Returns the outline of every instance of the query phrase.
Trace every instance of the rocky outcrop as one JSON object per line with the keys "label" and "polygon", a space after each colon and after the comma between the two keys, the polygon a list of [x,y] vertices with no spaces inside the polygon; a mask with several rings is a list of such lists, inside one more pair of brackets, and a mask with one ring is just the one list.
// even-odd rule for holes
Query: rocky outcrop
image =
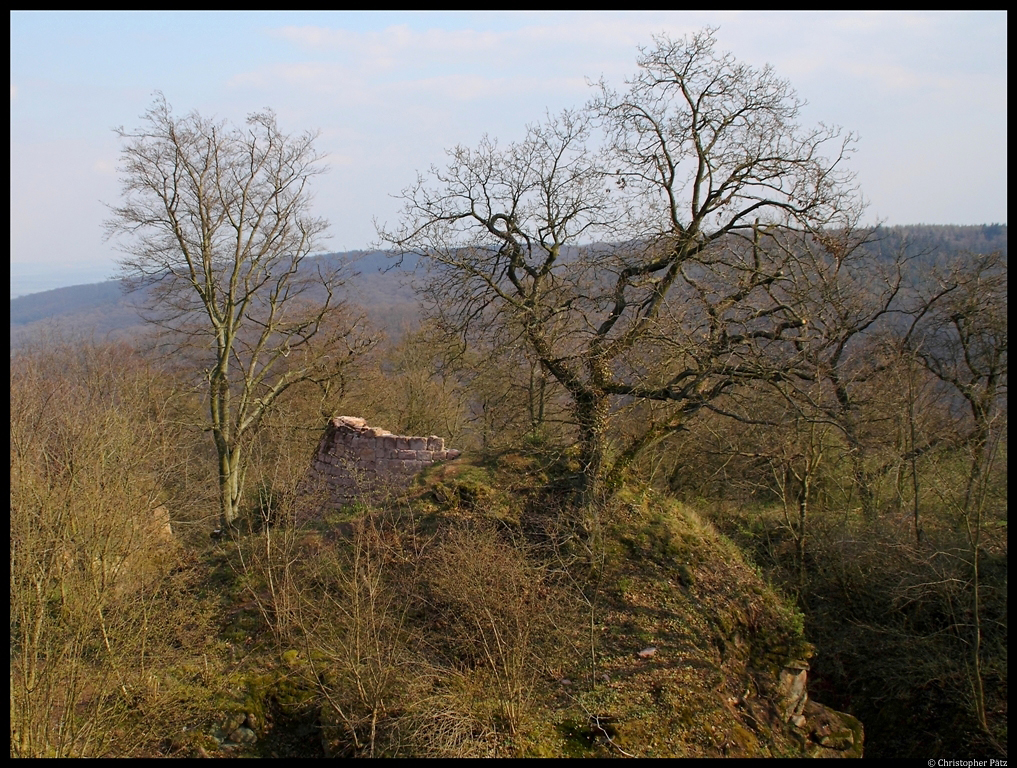
{"label": "rocky outcrop", "polygon": [[806,739],[805,752],[808,757],[862,757],[864,745],[863,726],[858,719],[848,714],[836,711],[810,700],[805,705],[803,712],[804,724],[802,728]]}
{"label": "rocky outcrop", "polygon": [[864,735],[861,722],[854,717],[845,713],[838,712],[809,699],[807,691],[807,679],[809,664],[803,660],[789,663],[780,673],[777,688],[777,699],[780,715],[783,721],[792,723],[804,739],[804,753],[810,757],[863,757]]}
{"label": "rocky outcrop", "polygon": [[132,594],[146,587],[162,576],[170,565],[175,542],[168,508],[160,503],[145,514],[134,515],[132,510],[122,510],[123,516],[106,522],[88,535],[77,536],[66,541],[60,547],[60,569],[65,573],[72,571],[88,572],[95,583],[113,588],[118,595]]}
{"label": "rocky outcrop", "polygon": [[364,419],[346,416],[339,416],[330,420],[322,437],[312,463],[312,478],[316,485],[323,487],[327,497],[326,508],[337,509],[362,497],[370,497],[378,493],[407,487],[414,475],[436,462],[458,458],[460,451],[446,449],[443,438],[434,435],[425,437],[396,435],[386,430],[369,426]]}
{"label": "rocky outcrop", "polygon": [[173,532],[170,518],[169,511],[165,504],[160,504],[153,509],[152,514],[152,518],[148,525],[149,530],[158,538],[164,541],[173,541]]}
{"label": "rocky outcrop", "polygon": [[779,674],[777,692],[781,718],[785,722],[794,722],[798,724],[808,699],[807,688],[807,674],[810,667],[806,661],[795,661],[787,665]]}

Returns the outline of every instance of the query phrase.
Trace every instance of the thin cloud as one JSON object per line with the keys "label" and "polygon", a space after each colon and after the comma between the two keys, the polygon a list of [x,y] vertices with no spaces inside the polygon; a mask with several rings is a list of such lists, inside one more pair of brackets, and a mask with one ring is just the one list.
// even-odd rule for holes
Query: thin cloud
{"label": "thin cloud", "polygon": [[[599,76],[605,60],[616,60],[618,50],[630,51],[633,68],[636,43],[650,43],[651,36],[665,31],[675,36],[698,28],[695,24],[662,24],[652,16],[616,19],[599,14],[572,14],[565,24],[537,23],[501,30],[427,28],[416,31],[407,25],[394,25],[378,31],[358,32],[340,28],[316,27],[283,27],[269,32],[275,37],[290,42],[303,51],[340,56],[347,65],[362,72],[381,73],[404,68],[465,67],[487,71],[524,71],[536,66],[553,64],[590,70],[584,74]],[[581,60],[576,57],[576,45],[584,52]]]}
{"label": "thin cloud", "polygon": [[387,109],[393,104],[405,104],[423,100],[459,103],[494,98],[503,100],[512,97],[533,99],[535,94],[576,93],[582,101],[588,90],[585,77],[566,74],[559,76],[541,76],[528,73],[501,76],[495,73],[460,73],[432,74],[410,69],[405,70],[406,76],[399,78],[387,78],[376,72],[355,70],[342,63],[303,62],[278,64],[239,74],[229,79],[228,85],[233,88],[250,88],[271,93],[282,89],[324,96],[350,106],[374,106]]}

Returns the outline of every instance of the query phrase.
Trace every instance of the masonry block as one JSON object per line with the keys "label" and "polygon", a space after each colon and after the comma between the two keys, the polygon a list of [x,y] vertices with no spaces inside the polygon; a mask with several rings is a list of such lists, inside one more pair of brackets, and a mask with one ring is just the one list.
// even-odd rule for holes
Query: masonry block
{"label": "masonry block", "polygon": [[358,498],[368,497],[384,488],[406,488],[417,472],[435,462],[459,456],[459,452],[445,449],[444,439],[434,434],[427,437],[396,435],[387,430],[369,426],[365,420],[357,417],[339,416],[330,420],[311,461],[307,483],[309,488],[323,487],[330,497],[323,508],[339,508]]}

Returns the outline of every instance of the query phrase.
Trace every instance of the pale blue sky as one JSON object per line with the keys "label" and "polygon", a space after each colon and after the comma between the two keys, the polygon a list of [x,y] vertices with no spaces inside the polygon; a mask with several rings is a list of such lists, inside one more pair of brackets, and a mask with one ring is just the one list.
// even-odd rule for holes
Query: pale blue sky
{"label": "pale blue sky", "polygon": [[634,71],[637,48],[662,31],[674,36],[717,25],[719,46],[752,65],[772,64],[809,103],[803,120],[837,124],[861,136],[852,164],[869,205],[869,218],[894,223],[1006,223],[1006,13],[756,13],[752,12],[458,13],[19,13],[11,13],[11,296],[111,276],[117,251],[102,239],[103,204],[118,200],[116,125],[132,128],[160,89],[180,115],[192,110],[240,122],[248,112],[272,106],[287,133],[320,128],[319,148],[329,155],[330,173],[316,181],[316,209],[332,221],[331,250],[366,248],[375,239],[374,220],[393,222],[399,205],[392,197],[455,144],[474,145],[485,132],[506,142],[520,138],[525,125],[563,108],[581,106],[592,95],[586,80],[603,77],[617,86]]}

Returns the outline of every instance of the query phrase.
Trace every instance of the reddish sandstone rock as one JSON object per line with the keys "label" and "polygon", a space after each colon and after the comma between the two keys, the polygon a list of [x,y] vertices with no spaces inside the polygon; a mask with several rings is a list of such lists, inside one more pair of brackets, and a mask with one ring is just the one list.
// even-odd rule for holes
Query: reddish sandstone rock
{"label": "reddish sandstone rock", "polygon": [[388,489],[406,488],[419,471],[437,461],[458,458],[460,451],[445,449],[443,438],[433,435],[424,437],[395,435],[387,430],[369,426],[362,417],[338,416],[330,420],[321,439],[312,464],[309,487],[322,487],[329,498],[327,508],[339,508],[355,500]]}

